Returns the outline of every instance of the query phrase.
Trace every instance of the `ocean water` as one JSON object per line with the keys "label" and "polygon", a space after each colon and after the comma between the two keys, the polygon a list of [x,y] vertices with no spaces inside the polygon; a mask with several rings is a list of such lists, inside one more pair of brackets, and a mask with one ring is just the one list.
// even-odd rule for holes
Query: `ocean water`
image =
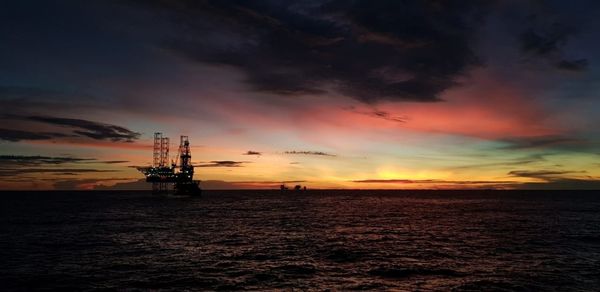
{"label": "ocean water", "polygon": [[0,290],[130,289],[135,290],[339,290],[540,291],[583,291],[600,289],[600,196],[593,192],[418,191],[315,191],[281,194],[277,191],[211,191],[201,198],[156,197],[146,192],[0,192]]}

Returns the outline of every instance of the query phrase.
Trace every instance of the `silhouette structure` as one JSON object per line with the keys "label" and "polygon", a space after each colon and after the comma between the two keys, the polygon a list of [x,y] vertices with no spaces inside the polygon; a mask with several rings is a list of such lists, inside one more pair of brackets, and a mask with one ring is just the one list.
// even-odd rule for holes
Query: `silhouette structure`
{"label": "silhouette structure", "polygon": [[180,144],[177,155],[174,162],[172,161],[170,166],[167,165],[169,157],[169,138],[161,136],[163,134],[158,132],[154,134],[153,166],[146,168],[140,168],[140,170],[146,177],[146,181],[152,183],[153,187],[153,193],[169,193],[169,186],[173,186],[174,194],[179,195],[190,195],[197,196],[201,195],[201,190],[199,186],[199,181],[193,181],[194,168],[191,162],[191,151],[188,136],[180,136]]}
{"label": "silhouette structure", "polygon": [[[306,186],[296,185],[295,185],[293,189],[294,191],[298,192],[302,191],[306,191],[307,190]],[[282,193],[288,191],[289,189],[285,184],[281,184],[280,187],[281,194]]]}

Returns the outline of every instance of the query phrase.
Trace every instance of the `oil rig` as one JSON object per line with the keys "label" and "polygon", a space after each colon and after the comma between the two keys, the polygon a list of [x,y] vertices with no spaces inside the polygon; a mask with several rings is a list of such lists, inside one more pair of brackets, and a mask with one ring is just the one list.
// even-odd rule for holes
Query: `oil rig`
{"label": "oil rig", "polygon": [[178,149],[178,153],[174,160],[169,161],[169,147],[170,141],[168,137],[163,137],[161,132],[156,132],[154,135],[153,162],[151,167],[138,168],[146,176],[146,182],[152,183],[152,187],[153,193],[169,193],[172,185],[175,195],[186,195],[197,196],[201,195],[201,190],[199,186],[199,181],[193,181],[194,168],[191,162],[191,151],[188,136],[180,136],[180,144]]}

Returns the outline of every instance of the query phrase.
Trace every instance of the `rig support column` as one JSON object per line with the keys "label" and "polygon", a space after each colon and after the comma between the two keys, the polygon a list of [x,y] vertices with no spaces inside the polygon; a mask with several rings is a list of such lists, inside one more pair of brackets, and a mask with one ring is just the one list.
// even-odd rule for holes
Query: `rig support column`
{"label": "rig support column", "polygon": [[158,180],[152,181],[152,185],[153,193],[164,193],[168,192],[169,179],[163,173],[169,164],[169,137],[162,137],[162,133],[156,132],[154,135],[153,160],[152,168],[158,171]]}

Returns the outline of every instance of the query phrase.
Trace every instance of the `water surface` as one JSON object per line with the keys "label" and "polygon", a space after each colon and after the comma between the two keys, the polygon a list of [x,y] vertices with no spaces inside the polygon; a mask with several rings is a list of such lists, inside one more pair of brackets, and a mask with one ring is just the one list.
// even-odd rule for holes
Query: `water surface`
{"label": "water surface", "polygon": [[201,198],[156,197],[144,192],[0,192],[0,258],[2,262],[0,281],[3,290],[115,288],[119,289],[218,290],[312,289],[359,290],[519,290],[597,290],[600,284],[600,197],[591,192],[515,192],[471,191],[467,192],[413,191],[313,191],[283,194],[273,191],[211,191]]}

